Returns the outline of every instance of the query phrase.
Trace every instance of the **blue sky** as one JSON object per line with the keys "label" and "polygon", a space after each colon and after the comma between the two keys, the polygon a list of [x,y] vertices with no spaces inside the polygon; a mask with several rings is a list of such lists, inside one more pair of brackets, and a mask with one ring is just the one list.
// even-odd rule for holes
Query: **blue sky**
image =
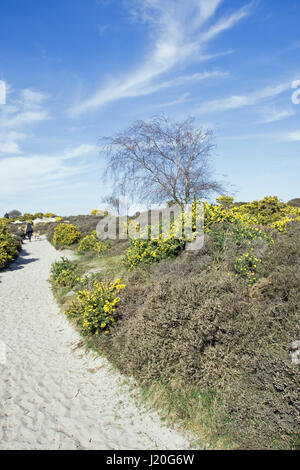
{"label": "blue sky", "polygon": [[0,104],[0,213],[15,208],[25,211],[53,211],[59,214],[86,213],[99,206],[102,197],[109,192],[109,185],[104,186],[101,175],[106,162],[97,145],[100,137],[110,135],[125,128],[137,119],[145,119],[162,112],[177,120],[194,115],[197,124],[214,128],[217,148],[213,166],[221,180],[226,175],[237,200],[252,200],[275,194],[286,201],[299,196],[300,92],[300,34],[299,30],[300,0],[47,0],[2,0],[0,20],[0,80],[6,84],[6,104]]}

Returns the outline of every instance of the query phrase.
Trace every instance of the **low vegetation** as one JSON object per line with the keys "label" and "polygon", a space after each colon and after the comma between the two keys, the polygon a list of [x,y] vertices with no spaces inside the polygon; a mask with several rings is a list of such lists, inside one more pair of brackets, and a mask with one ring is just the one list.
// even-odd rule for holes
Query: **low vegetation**
{"label": "low vegetation", "polygon": [[0,270],[8,266],[12,262],[16,259],[21,248],[21,243],[20,238],[17,234],[13,233],[11,225],[8,220],[4,218],[5,219],[0,219]]}
{"label": "low vegetation", "polygon": [[52,265],[50,281],[51,281],[54,288],[64,287],[65,288],[71,289],[77,284],[80,279],[82,272],[78,264],[71,261],[67,258],[62,257],[60,261],[56,262]]}
{"label": "low vegetation", "polygon": [[[53,239],[55,230],[60,224],[70,224],[76,226],[81,235],[81,239],[92,234],[96,229],[97,225],[102,218],[103,220],[104,215],[77,215],[79,216],[60,217],[58,221],[48,222],[44,221],[39,223],[35,225],[37,231],[39,231],[41,235],[45,235],[50,243],[53,243]],[[72,249],[78,249],[78,238],[72,247],[72,245],[67,245]]]}
{"label": "low vegetation", "polygon": [[80,253],[84,253],[91,252],[99,255],[103,253],[109,248],[109,244],[108,243],[104,243],[102,242],[98,239],[96,231],[93,231],[91,235],[88,235],[83,238],[82,239],[79,244],[78,248],[78,252]]}
{"label": "low vegetation", "polygon": [[60,223],[59,224],[54,230],[53,241],[54,246],[57,248],[61,248],[72,245],[80,240],[81,236],[81,234],[77,226],[72,224]]}
{"label": "low vegetation", "polygon": [[[184,251],[184,241],[170,240],[166,251],[163,240],[145,240],[114,243],[98,257],[92,251],[79,255],[71,265],[78,266],[66,278],[77,279],[68,286],[56,286],[55,291],[66,314],[89,339],[89,345],[102,352],[125,375],[133,376],[142,387],[142,395],[170,421],[179,422],[197,436],[200,445],[208,441],[213,448],[268,449],[294,449],[300,446],[299,426],[300,412],[298,396],[299,384],[298,365],[292,361],[291,344],[300,337],[299,317],[300,209],[282,203],[276,198],[268,198],[251,203],[235,204],[231,198],[223,197],[214,204],[205,204],[205,244],[200,251],[190,252]],[[62,259],[61,270],[67,268]],[[77,276],[79,266],[82,274]]]}
{"label": "low vegetation", "polygon": [[300,208],[300,198],[296,198],[291,200],[288,202],[288,205],[295,207]]}
{"label": "low vegetation", "polygon": [[[76,323],[83,335],[91,336],[98,335],[102,332],[106,334],[112,332],[115,320],[115,313],[117,304],[120,302],[119,292],[126,287],[125,284],[120,284],[120,279],[118,279],[108,284],[95,280],[90,284],[89,288],[79,290],[76,296],[76,300],[72,302],[71,306],[66,310],[65,314],[70,318],[75,319]],[[82,283],[85,283],[85,279],[83,279]]]}

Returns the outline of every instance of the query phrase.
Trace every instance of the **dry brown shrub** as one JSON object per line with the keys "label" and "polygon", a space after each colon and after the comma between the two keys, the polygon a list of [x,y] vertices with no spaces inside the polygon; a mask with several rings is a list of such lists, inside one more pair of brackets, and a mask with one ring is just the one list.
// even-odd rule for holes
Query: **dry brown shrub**
{"label": "dry brown shrub", "polygon": [[215,256],[215,248],[211,239],[200,253],[184,254],[176,260],[163,262],[146,270],[138,270],[130,275],[127,282],[127,287],[119,306],[119,320],[114,334],[109,338],[98,338],[100,346],[123,373],[135,376],[141,384],[146,385],[156,382],[171,384],[176,376],[176,382],[195,387],[203,392],[208,390],[223,400],[223,416],[216,424],[216,433],[229,433],[241,448],[291,448],[299,438],[299,399],[297,403],[299,384],[298,366],[292,363],[290,351],[291,343],[300,338],[299,321],[300,297],[300,224],[294,223],[288,233],[276,236],[275,242],[265,252],[258,273],[259,281],[250,291],[247,282],[229,273],[226,257]]}

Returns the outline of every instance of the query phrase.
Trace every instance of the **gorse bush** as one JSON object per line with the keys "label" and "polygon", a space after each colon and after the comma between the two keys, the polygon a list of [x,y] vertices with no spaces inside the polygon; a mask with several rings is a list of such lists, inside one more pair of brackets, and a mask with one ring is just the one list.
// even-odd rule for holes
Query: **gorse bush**
{"label": "gorse bush", "polygon": [[[176,219],[170,221],[170,226],[164,226],[161,222],[155,227],[145,227],[142,232],[139,226],[135,227],[140,237],[135,237],[130,240],[130,245],[126,253],[124,260],[124,264],[131,270],[135,268],[140,264],[149,264],[156,263],[169,258],[174,258],[181,254],[185,247],[187,242],[192,242],[197,233],[196,229],[198,222],[202,220],[201,212],[199,214],[199,203],[197,202],[192,205],[191,213],[187,212],[184,217],[181,213]],[[186,230],[187,225],[191,229],[192,233]]]}
{"label": "gorse bush", "polygon": [[[92,216],[85,215],[81,216],[71,216],[66,218],[62,218],[62,223],[68,223],[77,227],[80,233],[82,238],[88,235],[91,235],[93,231],[95,231],[101,217],[97,216]],[[56,221],[52,221],[54,222],[44,223],[42,222],[38,224],[37,229],[42,235],[46,235],[47,238],[50,243],[53,243],[54,229],[61,223]]]}
{"label": "gorse bush", "polygon": [[57,247],[69,246],[74,244],[78,242],[81,238],[81,234],[77,227],[77,226],[70,224],[62,223],[57,226],[54,230],[53,241],[54,246]]}
{"label": "gorse bush", "polygon": [[73,288],[78,282],[81,274],[81,270],[77,264],[73,262],[66,258],[62,257],[61,260],[52,264],[50,280],[55,287],[66,287]]}
{"label": "gorse bush", "polygon": [[168,239],[158,238],[160,239],[148,240],[139,239],[135,240],[131,240],[130,245],[126,253],[124,260],[124,263],[130,271],[140,264],[150,264],[155,262],[159,262],[164,259],[170,258],[174,258],[179,255],[183,251],[185,244],[184,240],[172,239]]}
{"label": "gorse bush", "polygon": [[247,253],[236,259],[234,264],[235,272],[240,275],[248,278],[250,287],[256,282],[256,278],[255,274],[258,266],[262,261],[262,260],[257,258],[250,252],[251,253]]}
{"label": "gorse bush", "polygon": [[42,219],[44,216],[45,215],[41,212],[36,213],[34,215],[34,219]]}
{"label": "gorse bush", "polygon": [[[211,233],[219,249],[225,249],[229,243],[243,246],[248,249],[255,240],[265,241],[267,245],[272,242],[272,229],[282,232],[287,230],[290,223],[296,220],[300,221],[300,209],[290,206],[279,201],[277,197],[267,197],[261,200],[238,205],[234,205],[232,197],[222,196],[217,199],[217,204],[203,203],[204,215],[204,222],[203,227],[205,233]],[[185,239],[184,236],[175,237],[174,233],[180,233],[183,218],[179,217],[173,222],[170,235],[167,239],[164,234],[160,234],[156,240],[146,236],[131,240],[130,245],[125,257],[124,262],[131,271],[140,264],[149,264],[180,255],[188,242],[197,236],[197,227],[199,222],[197,208],[199,203],[196,201],[192,206],[192,224],[194,231],[193,237]]]}
{"label": "gorse bush", "polygon": [[94,216],[100,217],[104,217],[108,215],[108,212],[104,210],[99,209],[95,209],[91,211],[91,215]]}
{"label": "gorse bush", "polygon": [[4,268],[16,258],[21,248],[21,244],[12,234],[10,228],[10,224],[7,219],[1,219],[0,222],[0,269]]}
{"label": "gorse bush", "polygon": [[103,253],[108,250],[109,246],[108,243],[104,243],[102,242],[98,239],[96,231],[93,231],[91,235],[88,235],[81,240],[78,248],[78,252],[80,253],[93,252],[99,254],[99,255]]}
{"label": "gorse bush", "polygon": [[208,232],[215,223],[224,222],[228,222],[232,223],[236,221],[240,222],[245,226],[267,226],[271,228],[273,224],[281,220],[285,219],[285,224],[297,218],[300,220],[300,210],[287,204],[280,202],[277,197],[267,197],[259,201],[255,201],[243,204],[237,206],[230,202],[224,203],[224,198],[220,198],[217,200],[218,204],[216,205],[209,204],[206,202],[204,203],[205,219],[205,230]]}
{"label": "gorse bush", "polygon": [[105,283],[95,280],[89,290],[83,290],[78,292],[76,296],[76,300],[65,313],[70,318],[74,319],[84,335],[98,335],[102,332],[108,333],[112,330],[115,320],[115,315],[116,307],[121,298],[117,294],[126,287],[125,284],[121,284],[119,278],[117,280],[106,285]]}
{"label": "gorse bush", "polygon": [[32,221],[34,219],[34,215],[29,213],[27,213],[23,214],[24,221],[25,220]]}
{"label": "gorse bush", "polygon": [[267,230],[252,226],[246,226],[239,221],[235,221],[231,223],[226,222],[222,223],[216,223],[210,227],[209,233],[219,250],[225,250],[229,243],[233,243],[239,246],[247,246],[251,245],[253,241],[257,240],[264,241],[268,244],[273,242],[271,233]]}
{"label": "gorse bush", "polygon": [[[260,201],[254,201],[251,203],[244,204],[239,207],[238,213],[242,215],[248,214],[253,217],[253,221],[258,225],[266,225],[272,227],[272,225],[281,220],[285,220],[285,225],[296,218],[300,219],[300,212],[299,208],[293,207],[287,204],[280,202],[277,197],[266,197]],[[283,228],[285,227],[281,227],[281,232]]]}

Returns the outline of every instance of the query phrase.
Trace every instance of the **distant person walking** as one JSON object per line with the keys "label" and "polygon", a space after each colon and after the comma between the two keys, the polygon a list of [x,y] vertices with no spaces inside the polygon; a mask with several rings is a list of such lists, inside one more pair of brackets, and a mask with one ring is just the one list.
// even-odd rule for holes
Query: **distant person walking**
{"label": "distant person walking", "polygon": [[28,238],[31,243],[31,239],[33,234],[33,227],[31,222],[28,222],[26,226],[26,235]]}

